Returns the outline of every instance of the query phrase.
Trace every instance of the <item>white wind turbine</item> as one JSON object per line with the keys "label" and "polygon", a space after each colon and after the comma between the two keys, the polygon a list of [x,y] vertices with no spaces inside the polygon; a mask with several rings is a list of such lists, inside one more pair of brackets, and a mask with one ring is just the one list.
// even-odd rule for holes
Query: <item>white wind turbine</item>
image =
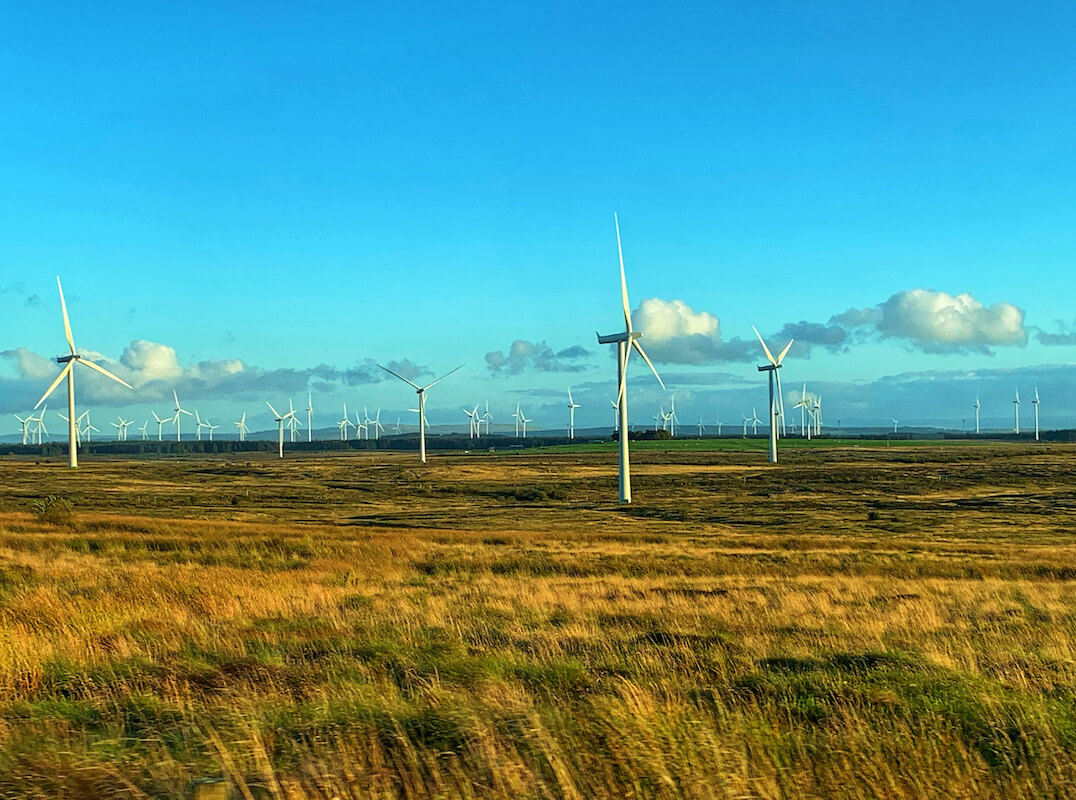
{"label": "white wind turbine", "polygon": [[718,437],[722,436],[721,435],[723,423],[721,420],[715,422],[718,428]]}
{"label": "white wind turbine", "polygon": [[420,463],[426,463],[425,440],[426,423],[425,418],[425,394],[428,389],[445,378],[462,368],[462,364],[428,384],[421,387],[384,366],[378,365],[384,370],[413,387],[418,395],[419,434]]}
{"label": "white wind turbine", "polygon": [[142,435],[141,438],[144,441],[148,439],[148,435],[147,431],[149,423],[147,419],[138,429]]}
{"label": "white wind turbine", "polygon": [[284,430],[285,422],[294,418],[296,412],[293,407],[285,414],[280,414],[268,401],[266,403],[273,415],[275,420],[278,424],[278,456],[283,459]]}
{"label": "white wind turbine", "polygon": [[892,419],[893,425],[893,433],[896,434],[897,432],[897,428],[899,421],[899,419],[894,418]]}
{"label": "white wind turbine", "polygon": [[289,409],[291,413],[288,417],[289,437],[291,443],[294,443],[297,439],[297,428],[302,427],[302,424],[295,415],[298,411],[294,409],[292,401],[289,398]]}
{"label": "white wind turbine", "polygon": [[169,419],[161,419],[153,410],[152,413],[154,419],[158,426],[158,441],[162,441],[163,437],[163,426],[169,422]]}
{"label": "white wind turbine", "polygon": [[519,422],[521,414],[519,405],[517,402],[517,410],[511,415],[514,419],[515,423],[515,438],[519,438]]}
{"label": "white wind turbine", "polygon": [[980,434],[980,400],[977,395],[974,406],[973,406],[975,414],[975,430],[976,434]]}
{"label": "white wind turbine", "polygon": [[637,352],[654,374],[664,391],[665,387],[652,363],[637,340],[642,334],[633,330],[627,290],[618,219],[614,213],[620,268],[621,296],[625,328],[623,332],[605,336],[597,335],[598,344],[617,344],[618,386],[617,402],[619,417],[619,494],[621,503],[631,503],[630,467],[628,441],[628,415],[626,386],[628,360],[633,349]]}
{"label": "white wind turbine", "polygon": [[201,442],[201,433],[203,428],[207,427],[206,421],[200,418],[198,411],[196,410],[194,413],[196,424],[196,439]]}
{"label": "white wind turbine", "polygon": [[1034,398],[1032,402],[1034,410],[1035,441],[1040,441],[1039,430],[1039,405],[1040,401],[1038,391],[1036,385],[1035,390]]}
{"label": "white wind turbine", "polygon": [[117,441],[123,441],[125,429],[122,417],[119,417],[119,422],[110,423],[113,427],[117,429],[117,433],[116,438]]}
{"label": "white wind turbine", "polygon": [[347,441],[348,437],[348,429],[352,424],[350,421],[346,407],[346,402],[343,405],[343,418],[337,423],[340,434],[340,441]]}
{"label": "white wind turbine", "polygon": [[820,436],[822,432],[822,422],[821,403],[822,395],[820,394],[815,398],[814,407],[813,405],[814,416],[815,434]]}
{"label": "white wind turbine", "polygon": [[758,418],[757,414],[757,410],[753,407],[752,419],[750,420],[752,424],[752,436],[757,436],[757,426],[762,420]]}
{"label": "white wind turbine", "polygon": [[380,422],[380,418],[381,408],[378,408],[377,412],[372,420],[368,420],[368,422],[372,422],[374,427],[374,439],[379,440],[381,433],[385,431],[384,427]]}
{"label": "white wind turbine", "polygon": [[[81,446],[84,435],[88,435],[88,424],[84,425],[90,411],[86,411],[77,418],[75,426],[77,444]],[[65,422],[69,422],[69,417],[57,411],[58,417]]]}
{"label": "white wind turbine", "polygon": [[569,440],[574,440],[575,427],[574,426],[574,418],[575,410],[581,407],[580,405],[575,403],[572,395],[570,387],[568,387],[568,402],[569,417],[568,436]]}
{"label": "white wind turbine", "polygon": [[793,407],[801,409],[801,421],[800,430],[802,435],[806,432],[807,437],[810,438],[810,429],[806,424],[806,414],[809,413],[809,402],[807,398],[806,385],[804,382],[799,401]]}
{"label": "white wind turbine", "polygon": [[702,417],[700,417],[697,427],[698,427],[698,438],[702,438],[705,432],[705,426]]}
{"label": "white wind turbine", "polygon": [[670,411],[668,415],[669,428],[671,436],[675,437],[676,433],[676,425],[680,422],[675,411],[675,396],[670,399],[671,404]]}
{"label": "white wind turbine", "polygon": [[619,431],[619,404],[615,401],[610,401],[611,406],[614,412],[614,433]]}
{"label": "white wind turbine", "polygon": [[25,446],[28,442],[28,433],[30,424],[32,424],[35,419],[31,414],[24,418],[16,414],[15,417],[21,424],[21,444]]}
{"label": "white wind turbine", "polygon": [[395,423],[394,430],[394,434],[398,435],[401,434],[401,426],[400,419],[399,416],[396,425]]}
{"label": "white wind turbine", "polygon": [[213,440],[213,432],[221,426],[217,425],[212,425],[208,419],[205,420],[209,435],[209,441],[212,442]]}
{"label": "white wind turbine", "polygon": [[521,424],[522,438],[525,439],[527,434],[527,424],[534,420],[526,418],[524,413],[520,410],[520,415],[519,419]]}
{"label": "white wind turbine", "polygon": [[489,436],[491,432],[491,426],[493,419],[491,412],[490,414],[488,399],[485,402],[485,409],[481,419],[481,422],[485,424],[486,428],[486,435]]}
{"label": "white wind turbine", "polygon": [[[782,366],[783,360],[795,340],[791,340],[775,359],[756,327],[752,326],[755,333],[761,344],[769,364],[757,367],[759,372],[769,372],[769,459],[770,463],[777,463],[778,459],[777,447],[779,419],[783,419],[783,392],[781,386],[779,370]],[[775,401],[775,380],[777,396]]]}
{"label": "white wind turbine", "polygon": [[175,403],[175,415],[172,420],[176,427],[177,442],[181,442],[181,415],[185,414],[192,417],[192,413],[181,407],[175,389],[173,392]]}
{"label": "white wind turbine", "polygon": [[69,466],[75,469],[78,465],[77,455],[78,437],[75,410],[74,385],[74,364],[79,363],[98,372],[130,389],[134,389],[130,385],[110,372],[82,356],[77,352],[74,342],[65,302],[59,277],[57,277],[65,334],[70,350],[70,354],[55,358],[57,362],[65,365],[59,374],[35,406],[35,409],[43,403],[65,377],[67,378],[69,439]]}
{"label": "white wind turbine", "polygon": [[473,440],[476,436],[476,426],[479,422],[477,414],[478,406],[477,403],[473,411],[466,408],[461,409],[469,417],[469,438]]}
{"label": "white wind turbine", "polygon": [[1015,399],[1012,401],[1014,405],[1015,424],[1014,431],[1016,434],[1020,434],[1019,419],[1019,411],[1020,401],[1018,387],[1015,393]]}
{"label": "white wind turbine", "polygon": [[241,417],[241,419],[233,424],[237,427],[239,441],[242,442],[246,440],[246,435],[249,431],[249,430],[245,422],[246,413],[244,412]]}
{"label": "white wind turbine", "polygon": [[751,418],[741,413],[742,420],[743,426],[743,430],[742,435],[745,439],[747,435],[747,426],[750,421],[751,423]]}
{"label": "white wind turbine", "polygon": [[312,414],[313,410],[312,405],[312,392],[308,388],[308,406],[306,407],[307,417],[308,443],[312,441]]}
{"label": "white wind turbine", "polygon": [[36,445],[42,444],[42,434],[49,436],[44,420],[47,409],[47,405],[46,403],[35,420]]}

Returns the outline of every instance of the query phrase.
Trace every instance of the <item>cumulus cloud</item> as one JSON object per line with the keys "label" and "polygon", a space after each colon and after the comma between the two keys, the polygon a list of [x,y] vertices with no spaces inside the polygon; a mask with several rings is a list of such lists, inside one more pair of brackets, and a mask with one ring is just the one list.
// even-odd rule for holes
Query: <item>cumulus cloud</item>
{"label": "cumulus cloud", "polygon": [[720,319],[708,312],[695,310],[682,300],[665,301],[659,298],[651,298],[642,301],[632,314],[633,327],[643,334],[643,347],[652,360],[663,363],[694,364],[747,360],[757,345],[750,341],[736,338],[728,341],[721,339]]}
{"label": "cumulus cloud", "polygon": [[590,355],[590,352],[578,344],[555,352],[545,341],[533,342],[526,340],[514,340],[506,353],[502,351],[490,351],[484,357],[490,372],[494,375],[516,375],[528,369],[544,372],[579,372],[586,369],[586,364],[578,363]]}
{"label": "cumulus cloud", "polygon": [[1024,324],[1024,311],[1012,303],[999,302],[987,307],[969,293],[955,295],[923,289],[898,292],[877,307],[849,310],[832,318],[829,325],[855,329],[884,338],[904,339],[925,352],[959,352],[978,351],[991,355],[994,346],[1024,346],[1028,339],[1028,331]]}
{"label": "cumulus cloud", "polygon": [[[375,360],[367,358],[361,363],[348,368],[343,371],[341,377],[344,383],[349,386],[363,385],[379,383],[387,379],[395,380]],[[379,363],[408,380],[415,381],[425,375],[432,376],[434,372],[428,367],[417,364],[408,359],[398,360],[390,360]]]}

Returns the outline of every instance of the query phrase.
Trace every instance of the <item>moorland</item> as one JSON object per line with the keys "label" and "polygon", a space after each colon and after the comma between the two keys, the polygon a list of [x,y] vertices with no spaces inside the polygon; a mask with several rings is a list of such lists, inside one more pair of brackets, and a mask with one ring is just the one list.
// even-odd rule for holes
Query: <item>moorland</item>
{"label": "moorland", "polygon": [[687,450],[655,443],[634,453],[634,504],[617,505],[615,461],[609,452],[437,453],[423,466],[410,453],[240,454],[149,459],[87,457],[73,474],[60,459],[0,458],[0,797],[304,798],[1034,798],[1076,796],[1076,447],[1063,444],[791,447],[772,468],[759,451]]}

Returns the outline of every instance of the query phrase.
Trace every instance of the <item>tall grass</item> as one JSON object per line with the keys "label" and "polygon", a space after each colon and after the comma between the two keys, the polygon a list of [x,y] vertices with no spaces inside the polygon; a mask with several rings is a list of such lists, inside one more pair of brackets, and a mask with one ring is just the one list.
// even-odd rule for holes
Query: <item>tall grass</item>
{"label": "tall grass", "polygon": [[[413,798],[1064,797],[1076,793],[1076,549],[1070,541],[1075,508],[1070,450],[976,448],[855,454],[807,452],[775,474],[743,454],[699,456],[687,464],[640,457],[636,505],[624,510],[602,499],[613,476],[601,455],[444,458],[421,474],[404,460],[358,457],[298,460],[287,470],[273,462],[92,463],[74,476],[50,466],[0,464],[0,480],[12,487],[0,520],[0,797],[189,797],[220,788],[242,798]],[[63,484],[78,498],[73,518],[58,526],[32,514],[31,504]],[[547,487],[541,500],[522,491],[537,484]]]}

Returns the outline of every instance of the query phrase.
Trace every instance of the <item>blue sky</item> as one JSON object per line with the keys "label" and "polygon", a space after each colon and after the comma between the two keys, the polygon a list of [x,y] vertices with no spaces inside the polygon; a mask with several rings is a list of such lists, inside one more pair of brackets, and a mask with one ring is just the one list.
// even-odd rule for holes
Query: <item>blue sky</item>
{"label": "blue sky", "polygon": [[[613,211],[620,213],[632,305],[654,298],[718,318],[719,328],[685,339],[698,318],[647,335],[684,418],[732,418],[765,402],[765,387],[744,347],[725,346],[802,321],[825,325],[848,309],[871,311],[826,346],[792,350],[784,372],[787,387],[807,381],[845,418],[959,419],[979,390],[1008,418],[1012,387],[1046,386],[1043,417],[1055,426],[1076,425],[1076,395],[1064,366],[1076,360],[1072,297],[1076,206],[1076,70],[1070,42],[1076,11],[1068,4],[683,3],[670,8],[624,2],[587,5],[441,4],[234,3],[8,6],[0,12],[0,146],[0,353],[0,433],[48,386],[26,354],[54,356],[64,345],[53,276],[62,275],[79,344],[119,363],[136,339],[174,350],[175,365],[157,375],[128,354],[139,390],[128,403],[87,381],[87,403],[143,415],[177,384],[208,414],[229,417],[315,386],[319,407],[350,401],[406,410],[412,399],[401,384],[363,383],[367,361],[410,360],[439,374],[464,361],[469,366],[430,396],[431,415],[454,419],[459,405],[488,399],[506,415],[519,400],[544,424],[557,425],[564,386],[580,385],[580,425],[605,423],[615,369],[593,334],[619,325]],[[513,362],[495,374],[485,356],[519,342],[547,345],[554,355],[581,346],[589,355]],[[958,307],[957,332],[930,316],[933,296],[907,301],[917,289],[974,298]],[[666,396],[635,370],[640,422]],[[209,379],[237,359],[246,379]],[[1003,322],[988,314],[1012,306],[1022,313]]]}

